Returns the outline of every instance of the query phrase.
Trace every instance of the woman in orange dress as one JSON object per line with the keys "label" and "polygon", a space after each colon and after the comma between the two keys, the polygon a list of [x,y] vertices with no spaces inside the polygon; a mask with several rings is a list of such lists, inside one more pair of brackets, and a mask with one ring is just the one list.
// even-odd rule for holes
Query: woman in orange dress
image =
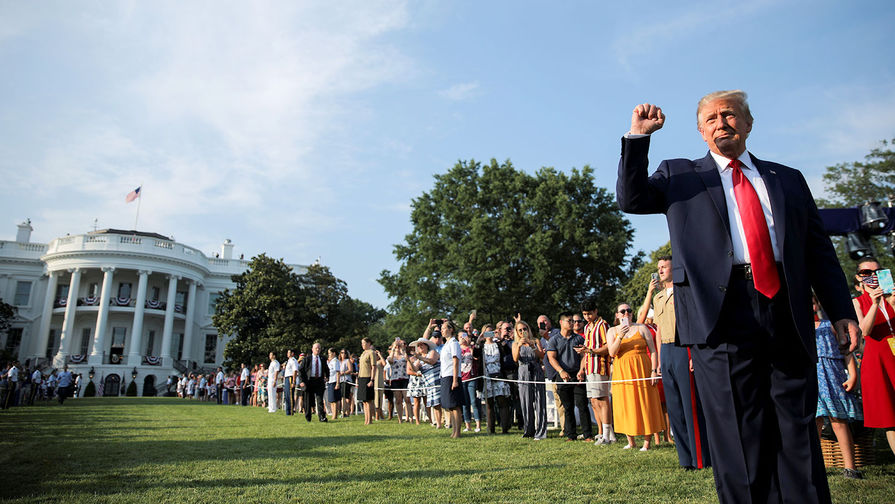
{"label": "woman in orange dress", "polygon": [[[614,358],[612,384],[614,431],[626,434],[629,443],[623,449],[632,449],[635,445],[635,436],[645,436],[643,446],[640,451],[649,451],[651,435],[664,429],[664,420],[658,391],[655,385],[657,377],[657,354],[651,331],[647,326],[630,322],[633,312],[630,305],[622,303],[618,307],[615,317],[618,324],[607,331],[608,354]],[[630,381],[644,378],[652,380]]]}

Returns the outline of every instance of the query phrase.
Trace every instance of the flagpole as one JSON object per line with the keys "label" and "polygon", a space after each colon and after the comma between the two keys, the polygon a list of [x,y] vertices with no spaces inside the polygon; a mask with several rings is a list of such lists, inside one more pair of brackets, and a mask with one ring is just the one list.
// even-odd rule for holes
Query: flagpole
{"label": "flagpole", "polygon": [[137,226],[139,215],[140,207],[142,199],[142,191],[143,193],[142,186],[143,184],[142,181],[139,187],[140,188],[140,192],[138,195],[138,204],[136,212],[134,228],[134,232],[138,229]]}

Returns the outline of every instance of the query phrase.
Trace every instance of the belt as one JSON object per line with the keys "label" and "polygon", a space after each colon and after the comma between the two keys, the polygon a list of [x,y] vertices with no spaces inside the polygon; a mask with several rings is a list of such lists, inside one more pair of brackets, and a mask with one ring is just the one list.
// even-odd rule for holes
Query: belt
{"label": "belt", "polygon": [[[751,281],[753,278],[753,274],[751,264],[737,264],[732,266],[732,273]],[[777,261],[776,266],[781,279],[783,278],[782,271],[782,264]]]}

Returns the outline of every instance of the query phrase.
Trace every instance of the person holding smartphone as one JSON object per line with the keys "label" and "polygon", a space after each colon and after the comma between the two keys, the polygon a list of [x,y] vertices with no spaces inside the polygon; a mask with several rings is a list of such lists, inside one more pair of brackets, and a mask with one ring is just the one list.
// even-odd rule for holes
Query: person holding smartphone
{"label": "person holding smartphone", "polygon": [[[614,427],[616,431],[626,434],[629,443],[623,449],[632,449],[635,444],[635,436],[644,435],[644,444],[640,451],[649,451],[651,435],[664,429],[664,420],[658,392],[655,386],[658,374],[658,358],[651,331],[647,326],[631,322],[633,311],[629,304],[623,303],[618,306],[615,316],[618,324],[607,331],[609,355],[614,358],[612,395],[613,401]],[[634,381],[650,377],[651,381]]]}
{"label": "person holding smartphone", "polygon": [[561,382],[557,383],[557,390],[564,409],[565,416],[563,433],[568,442],[577,440],[576,427],[575,406],[583,413],[580,420],[584,442],[594,442],[587,400],[586,388],[584,383],[586,372],[582,364],[581,356],[585,351],[584,338],[574,332],[571,321],[573,314],[565,311],[560,317],[560,334],[549,339],[546,349],[549,362],[556,372]]}
{"label": "person holding smartphone", "polygon": [[882,268],[877,260],[871,258],[860,262],[857,267],[856,278],[862,284],[863,294],[854,300],[854,307],[864,339],[864,351],[861,363],[861,386],[865,427],[884,429],[890,449],[895,453],[895,296],[884,293],[880,287],[877,275]]}

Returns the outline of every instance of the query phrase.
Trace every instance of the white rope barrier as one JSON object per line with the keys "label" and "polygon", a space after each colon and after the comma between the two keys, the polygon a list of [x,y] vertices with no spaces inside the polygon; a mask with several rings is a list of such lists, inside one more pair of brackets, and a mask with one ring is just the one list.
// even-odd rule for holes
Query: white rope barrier
{"label": "white rope barrier", "polygon": [[[478,376],[467,380],[461,380],[461,384],[482,379],[512,383],[525,384],[541,384],[546,385],[550,384],[563,385],[577,385],[600,384],[608,383],[612,384],[631,383],[655,380],[660,381],[662,377],[652,377],[621,380],[605,380],[585,382],[559,381],[539,381],[515,380],[502,378]],[[376,391],[410,391],[410,388],[397,388],[373,387]],[[440,388],[440,385],[432,385],[430,386],[423,386],[420,388],[428,389]],[[357,387],[357,383],[348,381],[339,383],[347,383]]]}

